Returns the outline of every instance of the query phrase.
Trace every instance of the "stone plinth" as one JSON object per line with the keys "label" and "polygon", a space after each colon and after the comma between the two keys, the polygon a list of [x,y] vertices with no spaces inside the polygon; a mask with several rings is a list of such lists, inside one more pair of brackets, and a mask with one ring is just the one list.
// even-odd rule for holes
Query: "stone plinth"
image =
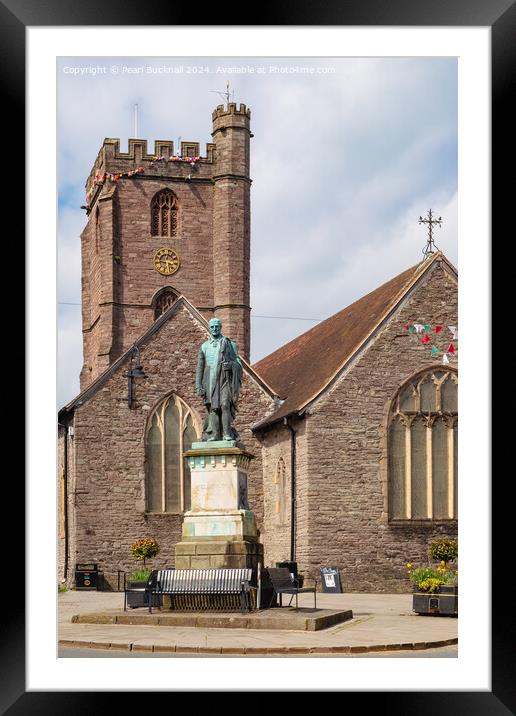
{"label": "stone plinth", "polygon": [[263,563],[263,545],[255,540],[240,538],[227,539],[223,538],[214,540],[199,538],[184,538],[176,546],[175,565],[177,569],[231,568],[255,568],[258,562]]}
{"label": "stone plinth", "polygon": [[245,614],[225,613],[209,614],[197,612],[188,613],[161,611],[157,614],[133,614],[126,612],[94,613],[77,614],[72,616],[71,623],[82,624],[107,624],[185,627],[255,629],[278,630],[289,630],[313,632],[322,630],[343,622],[353,619],[353,610],[336,610],[301,607],[296,611],[292,608],[284,607],[250,612]]}
{"label": "stone plinth", "polygon": [[263,564],[263,546],[258,541],[254,513],[249,508],[247,495],[248,465],[253,456],[232,441],[194,442],[191,449],[184,454],[189,463],[191,476],[191,509],[185,513],[182,529],[182,541],[176,545],[176,568],[226,568],[255,567],[259,561]]}

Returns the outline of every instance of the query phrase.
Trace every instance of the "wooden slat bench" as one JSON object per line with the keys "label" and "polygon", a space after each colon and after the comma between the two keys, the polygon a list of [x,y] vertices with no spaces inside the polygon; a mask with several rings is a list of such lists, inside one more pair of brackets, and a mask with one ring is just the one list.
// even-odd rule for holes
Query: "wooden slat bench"
{"label": "wooden slat bench", "polygon": [[152,595],[159,595],[163,607],[163,596],[167,594],[170,598],[170,608],[179,611],[192,610],[198,611],[207,610],[231,610],[240,608],[242,612],[252,609],[256,602],[256,589],[251,587],[252,569],[248,568],[226,569],[170,569],[156,570],[150,577],[147,589],[149,596],[149,612],[152,613]]}

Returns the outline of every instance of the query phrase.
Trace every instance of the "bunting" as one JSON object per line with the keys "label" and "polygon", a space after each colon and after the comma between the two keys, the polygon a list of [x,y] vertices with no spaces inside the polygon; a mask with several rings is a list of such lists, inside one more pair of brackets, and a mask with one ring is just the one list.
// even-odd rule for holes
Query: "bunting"
{"label": "bunting", "polygon": [[96,173],[92,184],[86,195],[86,207],[89,208],[91,198],[97,187],[104,185],[106,181],[110,181],[116,184],[121,177],[132,177],[145,171],[144,167],[139,167],[135,169],[127,172],[109,173],[106,172],[102,173]]}
{"label": "bunting", "polygon": [[201,156],[185,157],[177,155],[174,155],[169,157],[163,156],[154,156],[151,162],[151,165],[156,162],[161,161],[184,162],[188,163],[193,166],[201,160]]}
{"label": "bunting", "polygon": [[404,326],[404,330],[417,335],[420,337],[420,343],[424,345],[429,345],[431,358],[435,358],[442,354],[442,362],[447,366],[450,362],[450,357],[456,354],[456,348],[455,343],[458,339],[458,327],[454,325],[448,325],[447,328],[449,332],[451,340],[446,349],[441,348],[433,343],[429,335],[433,333],[437,335],[441,333],[445,327],[444,323],[434,325],[427,323],[410,322]]}

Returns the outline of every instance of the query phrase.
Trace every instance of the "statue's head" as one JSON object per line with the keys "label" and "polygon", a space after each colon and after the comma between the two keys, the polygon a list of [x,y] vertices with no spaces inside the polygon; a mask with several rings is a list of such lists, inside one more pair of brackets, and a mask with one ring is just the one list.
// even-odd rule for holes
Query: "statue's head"
{"label": "statue's head", "polygon": [[213,337],[217,337],[221,335],[222,320],[218,319],[219,318],[214,318],[209,321],[209,328],[210,332]]}

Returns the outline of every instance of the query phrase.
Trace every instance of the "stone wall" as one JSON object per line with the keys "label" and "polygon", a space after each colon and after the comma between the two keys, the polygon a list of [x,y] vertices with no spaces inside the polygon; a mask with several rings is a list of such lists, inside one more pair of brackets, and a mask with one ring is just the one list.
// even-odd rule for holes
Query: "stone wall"
{"label": "stone wall", "polygon": [[[117,569],[131,571],[138,566],[130,555],[130,545],[140,537],[151,536],[156,538],[162,550],[149,566],[174,566],[174,545],[181,539],[182,514],[150,514],[145,512],[145,434],[149,415],[168,393],[175,392],[201,417],[204,413],[202,401],[195,393],[194,381],[198,348],[207,336],[206,330],[182,304],[141,349],[141,360],[147,378],[135,382],[136,409],[130,410],[127,403],[127,361],[118,367],[93,395],[75,408],[74,431],[76,494],[74,516],[76,522],[75,539],[70,568],[77,562],[98,562],[109,584],[114,588]],[[235,425],[247,450],[255,456],[249,471],[249,503],[255,513],[259,529],[263,521],[263,495],[261,446],[249,427],[271,408],[271,399],[248,372],[244,374],[239,411]]]}
{"label": "stone wall", "polygon": [[[276,562],[290,559],[290,501],[291,479],[291,447],[289,430],[284,426],[278,426],[264,433],[262,437],[263,453],[264,526],[263,539],[265,554],[265,564],[272,567]],[[288,503],[288,517],[282,525],[276,506],[279,499],[279,492],[276,480],[279,459],[284,460],[286,476],[285,484],[286,488],[284,497]]]}
{"label": "stone wall", "polygon": [[[344,591],[400,592],[410,590],[403,562],[427,562],[429,543],[438,536],[456,537],[458,524],[454,520],[389,524],[387,508],[386,428],[390,403],[402,384],[420,370],[441,365],[431,357],[430,348],[404,329],[407,323],[416,322],[457,326],[457,283],[445,268],[437,265],[390,319],[365,350],[318,402],[306,419],[308,451],[305,477],[298,476],[299,485],[306,479],[308,514],[298,516],[298,541],[307,541],[309,549],[298,548],[299,570],[319,577],[319,567],[337,565],[341,568]],[[432,338],[439,345],[451,342],[446,328],[442,336]]]}
{"label": "stone wall", "polygon": [[[227,110],[219,106],[212,115],[214,143],[207,146],[207,156],[191,166],[188,162],[168,160],[173,148],[173,142],[156,142],[156,148],[163,157],[159,158],[148,154],[146,140],[130,140],[128,153],[120,153],[118,140],[106,139],[97,157],[87,183],[89,195],[87,224],[81,235],[82,265],[83,342],[84,364],[81,373],[81,391],[85,388],[122,354],[154,322],[153,300],[158,290],[169,286],[184,296],[208,318],[215,314],[222,319],[226,330],[239,344],[241,355],[249,359],[250,332],[249,282],[250,278],[250,246],[249,109],[229,103]],[[166,188],[172,190],[177,199],[179,214],[177,236],[169,238],[151,236],[151,203],[155,193]],[[171,248],[178,254],[180,264],[177,271],[167,277],[154,269],[155,252],[161,248]],[[199,144],[182,142],[182,151],[199,151]],[[112,176],[118,172],[123,174],[118,178],[95,181],[95,177]]]}
{"label": "stone wall", "polygon": [[58,426],[57,457],[58,472],[57,493],[58,514],[57,535],[57,551],[58,555],[57,568],[58,572],[57,577],[59,583],[63,580],[65,559],[65,535],[64,504],[65,488],[64,481],[65,475],[64,456],[65,428]]}

